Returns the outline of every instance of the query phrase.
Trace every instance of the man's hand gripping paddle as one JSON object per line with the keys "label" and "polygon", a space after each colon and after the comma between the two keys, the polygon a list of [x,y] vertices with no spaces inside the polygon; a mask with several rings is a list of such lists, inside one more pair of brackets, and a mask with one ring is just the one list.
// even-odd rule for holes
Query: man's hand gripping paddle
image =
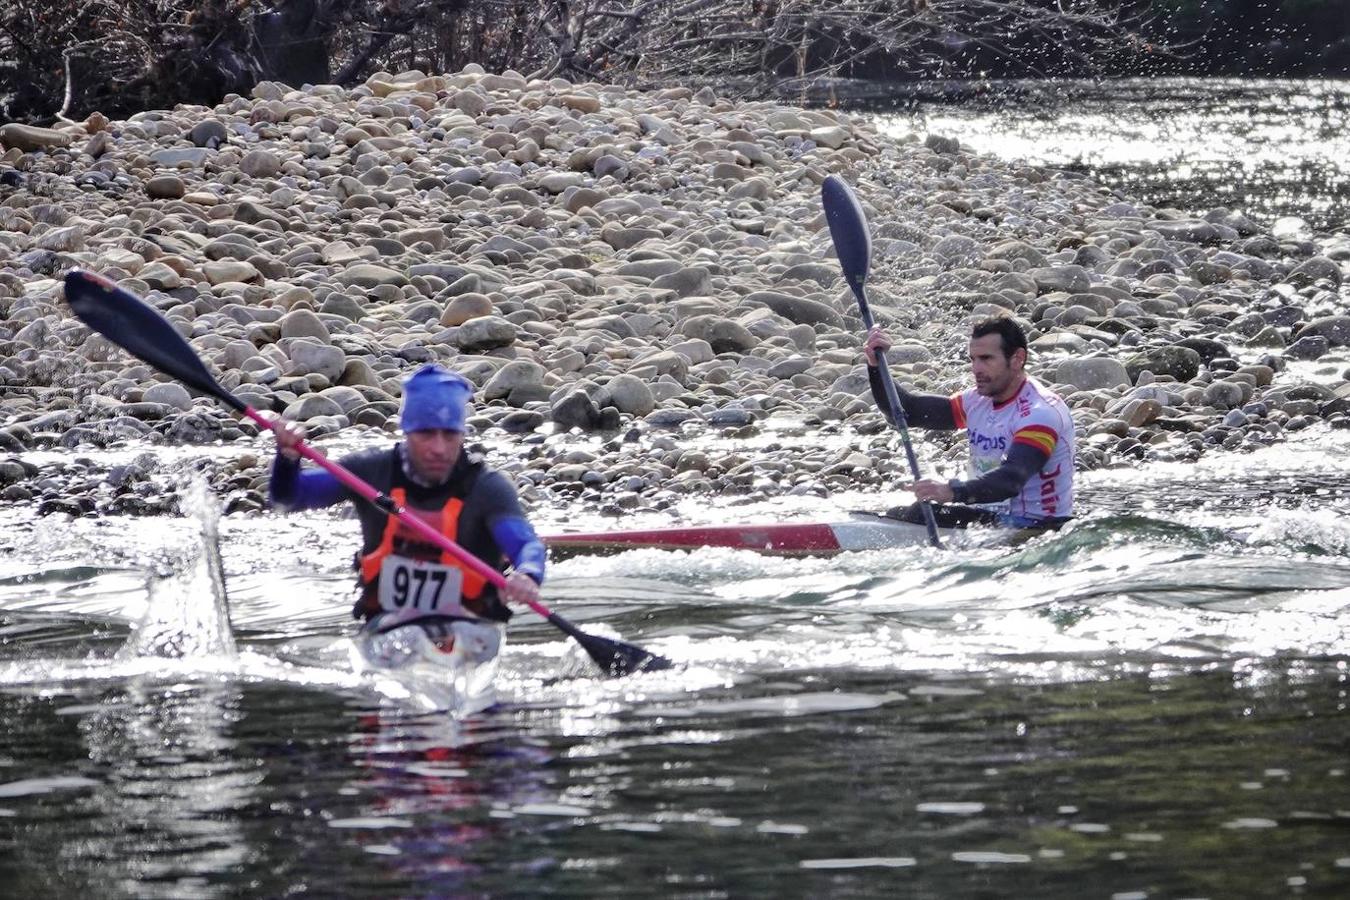
{"label": "man's hand gripping paddle", "polygon": [[[844,276],[856,299],[865,328],[870,331],[874,324],[865,293],[865,282],[870,269],[871,247],[870,233],[864,212],[852,188],[838,175],[829,175],[822,184],[822,201],[831,236]],[[917,460],[907,428],[907,420],[883,351],[877,350],[876,355],[880,379],[893,415],[893,422],[901,437],[913,477],[917,482],[920,476]],[[936,523],[930,502],[923,501],[921,507],[931,543],[935,547],[940,547]]]}
{"label": "man's hand gripping paddle", "polygon": [[[73,312],[89,327],[125,349],[134,356],[204,394],[210,395],[264,428],[276,431],[281,424],[261,414],[218,383],[188,343],[161,314],[138,298],[103,277],[76,269],[65,277],[65,297]],[[302,441],[295,448],[299,454],[329,472],[349,489],[440,547],[498,588],[505,587],[505,576],[340,465],[332,461]],[[530,608],[577,641],[604,672],[613,676],[671,668],[672,664],[668,659],[627,643],[586,633],[538,601],[525,601]]]}

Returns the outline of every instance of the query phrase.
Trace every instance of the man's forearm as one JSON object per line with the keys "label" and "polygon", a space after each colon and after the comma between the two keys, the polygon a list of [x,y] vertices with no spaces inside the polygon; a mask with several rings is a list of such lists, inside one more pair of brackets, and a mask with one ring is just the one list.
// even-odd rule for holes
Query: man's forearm
{"label": "man's forearm", "polygon": [[999,467],[977,479],[953,484],[953,502],[978,504],[999,502],[1015,496],[1020,493],[1029,479],[1043,468],[1048,459],[1048,455],[1031,447],[1019,444],[1014,446],[1003,463]]}
{"label": "man's forearm", "polygon": [[279,452],[275,457],[269,479],[269,500],[274,509],[285,512],[319,508],[339,502],[345,496],[341,483],[329,473],[322,471],[302,470],[300,460],[292,460]]}

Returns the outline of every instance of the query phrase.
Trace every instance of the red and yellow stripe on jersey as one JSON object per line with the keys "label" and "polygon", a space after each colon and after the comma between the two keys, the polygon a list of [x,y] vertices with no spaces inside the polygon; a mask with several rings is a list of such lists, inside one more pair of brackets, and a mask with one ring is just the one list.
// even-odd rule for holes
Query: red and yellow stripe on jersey
{"label": "red and yellow stripe on jersey", "polygon": [[1047,457],[1051,456],[1058,441],[1057,435],[1053,429],[1042,425],[1030,425],[1017,430],[1013,436],[1013,443],[1026,445],[1045,453]]}

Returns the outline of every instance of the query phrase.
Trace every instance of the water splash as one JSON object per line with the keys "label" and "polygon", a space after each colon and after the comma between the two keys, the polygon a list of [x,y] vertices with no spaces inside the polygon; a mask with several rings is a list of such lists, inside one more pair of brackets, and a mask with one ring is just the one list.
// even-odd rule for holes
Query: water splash
{"label": "water splash", "polygon": [[202,476],[194,474],[180,493],[180,509],[188,525],[195,527],[199,539],[188,544],[177,558],[166,559],[149,579],[146,611],[116,656],[120,661],[140,657],[161,657],[178,658],[208,656],[235,657],[236,649],[229,618],[228,601],[219,543],[219,506]]}

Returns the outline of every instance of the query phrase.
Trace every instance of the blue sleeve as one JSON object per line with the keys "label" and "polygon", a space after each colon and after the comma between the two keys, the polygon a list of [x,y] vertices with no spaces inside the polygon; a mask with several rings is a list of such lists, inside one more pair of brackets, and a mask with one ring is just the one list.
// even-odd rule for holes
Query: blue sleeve
{"label": "blue sleeve", "polygon": [[490,527],[492,535],[498,546],[511,562],[516,571],[523,572],[542,585],[546,560],[546,549],[527,520],[516,516],[503,516],[492,521]]}
{"label": "blue sleeve", "polygon": [[275,509],[286,512],[321,508],[335,504],[347,498],[346,491],[336,478],[323,470],[303,469],[299,460],[292,460],[278,453],[274,459],[269,481],[269,500]]}

